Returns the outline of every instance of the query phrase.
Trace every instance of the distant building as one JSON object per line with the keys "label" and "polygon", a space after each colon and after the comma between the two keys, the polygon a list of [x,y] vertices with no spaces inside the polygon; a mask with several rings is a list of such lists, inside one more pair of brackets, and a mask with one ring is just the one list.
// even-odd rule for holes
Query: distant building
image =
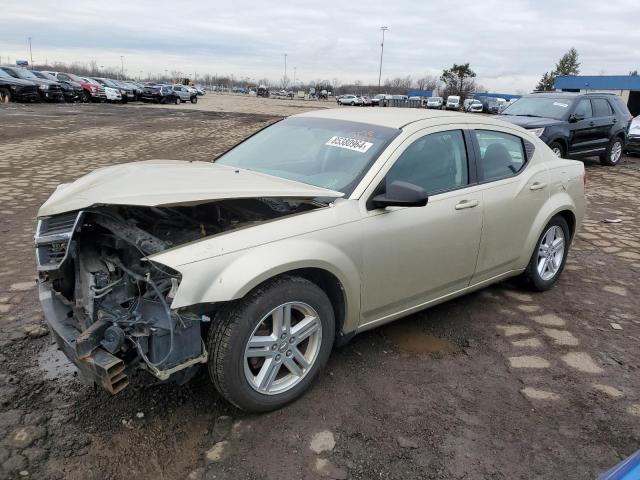
{"label": "distant building", "polygon": [[415,96],[418,97],[431,97],[433,92],[432,91],[422,90],[417,90],[413,89],[407,91],[406,96],[409,97]]}
{"label": "distant building", "polygon": [[557,76],[554,84],[556,91],[577,92],[603,92],[614,93],[622,97],[633,116],[640,115],[640,75],[616,75],[614,76]]}
{"label": "distant building", "polygon": [[507,101],[515,99],[521,98],[521,95],[510,94],[502,93],[498,93],[483,92],[479,93],[475,93],[473,97],[483,102],[484,103],[487,98],[502,98]]}

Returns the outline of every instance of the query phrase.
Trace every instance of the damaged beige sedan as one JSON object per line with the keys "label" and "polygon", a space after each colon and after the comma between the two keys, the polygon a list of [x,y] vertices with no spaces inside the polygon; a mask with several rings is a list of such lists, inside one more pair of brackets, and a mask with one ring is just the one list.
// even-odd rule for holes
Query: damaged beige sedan
{"label": "damaged beige sedan", "polygon": [[221,395],[240,408],[256,412],[277,409],[304,393],[326,363],[334,345],[346,342],[355,334],[518,274],[538,292],[552,287],[563,270],[572,238],[585,213],[583,162],[558,159],[537,137],[513,125],[465,114],[411,109],[327,110],[292,116],[255,134],[212,162],[148,161],[103,168],[58,189],[40,209],[36,237],[40,298],[47,322],[58,343],[86,380],[117,394],[128,386],[131,369],[141,368],[161,380],[187,381],[204,364]]}

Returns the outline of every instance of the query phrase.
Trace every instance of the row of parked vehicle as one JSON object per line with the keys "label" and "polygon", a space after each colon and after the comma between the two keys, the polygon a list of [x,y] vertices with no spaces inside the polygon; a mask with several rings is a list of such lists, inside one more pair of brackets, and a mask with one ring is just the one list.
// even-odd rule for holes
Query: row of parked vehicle
{"label": "row of parked vehicle", "polygon": [[0,103],[7,103],[11,101],[30,102],[42,101],[47,102],[111,102],[126,103],[130,101],[137,101],[161,103],[173,103],[177,104],[189,101],[193,103],[197,103],[197,97],[205,94],[204,89],[183,85],[156,84],[150,83],[143,84],[139,82],[98,77],[85,77],[66,72],[54,71],[40,71],[8,66],[0,66]]}

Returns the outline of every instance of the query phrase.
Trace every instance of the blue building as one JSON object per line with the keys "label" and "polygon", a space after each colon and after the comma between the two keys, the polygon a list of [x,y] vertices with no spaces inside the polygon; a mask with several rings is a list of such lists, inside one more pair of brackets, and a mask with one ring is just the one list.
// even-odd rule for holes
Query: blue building
{"label": "blue building", "polygon": [[422,90],[410,89],[412,90],[408,90],[406,94],[408,98],[409,97],[415,96],[418,97],[431,97],[433,92],[432,91]]}
{"label": "blue building", "polygon": [[640,114],[640,75],[617,75],[615,76],[556,76],[554,86],[557,91],[576,92],[603,92],[614,93],[620,96],[626,103],[631,113],[635,116]]}
{"label": "blue building", "polygon": [[483,102],[488,98],[502,98],[508,101],[515,99],[521,98],[521,95],[508,94],[502,93],[496,93],[483,92],[479,93],[475,93],[473,97]]}

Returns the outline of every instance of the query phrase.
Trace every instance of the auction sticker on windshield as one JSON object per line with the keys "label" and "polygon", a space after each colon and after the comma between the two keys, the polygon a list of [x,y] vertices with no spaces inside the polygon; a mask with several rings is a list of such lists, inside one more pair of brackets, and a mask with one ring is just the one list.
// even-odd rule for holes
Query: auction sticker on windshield
{"label": "auction sticker on windshield", "polygon": [[552,104],[555,106],[564,107],[562,108],[567,108],[569,105],[565,103],[555,102]]}
{"label": "auction sticker on windshield", "polygon": [[362,153],[365,153],[373,144],[373,143],[360,140],[352,138],[337,136],[333,136],[325,145],[348,149]]}

